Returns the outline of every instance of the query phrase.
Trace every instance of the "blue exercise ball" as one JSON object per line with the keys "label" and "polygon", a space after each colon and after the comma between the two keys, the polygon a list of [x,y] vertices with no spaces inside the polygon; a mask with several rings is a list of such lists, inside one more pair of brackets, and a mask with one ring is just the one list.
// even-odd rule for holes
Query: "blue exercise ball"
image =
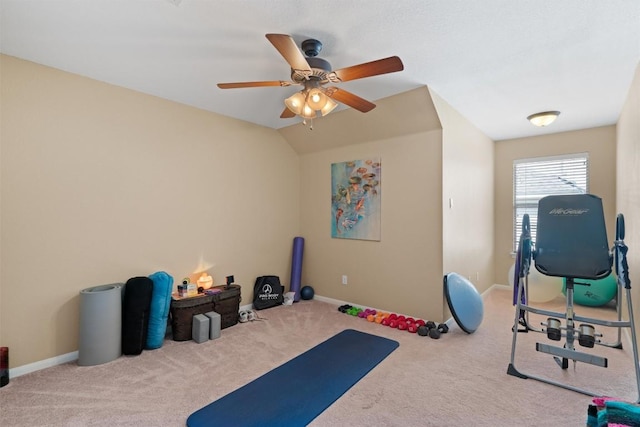
{"label": "blue exercise ball", "polygon": [[311,286],[307,285],[302,287],[300,291],[300,295],[303,300],[309,300],[313,299],[314,295],[314,290]]}
{"label": "blue exercise ball", "polygon": [[[605,278],[593,280],[581,279],[574,279],[576,283],[574,286],[574,302],[579,305],[588,306],[601,306],[606,304],[613,300],[617,295],[617,276],[612,272]],[[566,296],[566,277],[563,286],[562,293]]]}

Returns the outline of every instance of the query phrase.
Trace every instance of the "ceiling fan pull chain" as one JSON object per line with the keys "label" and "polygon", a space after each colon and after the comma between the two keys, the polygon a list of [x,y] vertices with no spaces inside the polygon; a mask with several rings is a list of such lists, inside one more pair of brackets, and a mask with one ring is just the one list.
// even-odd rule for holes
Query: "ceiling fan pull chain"
{"label": "ceiling fan pull chain", "polygon": [[[309,130],[313,130],[313,118],[309,119]],[[305,118],[304,117],[302,122],[303,126],[306,126],[307,124],[307,119]]]}

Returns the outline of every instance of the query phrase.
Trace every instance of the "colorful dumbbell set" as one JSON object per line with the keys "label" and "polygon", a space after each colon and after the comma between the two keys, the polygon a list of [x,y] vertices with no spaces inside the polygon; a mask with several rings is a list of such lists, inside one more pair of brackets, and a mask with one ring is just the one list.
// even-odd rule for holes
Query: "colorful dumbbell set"
{"label": "colorful dumbbell set", "polygon": [[346,304],[339,307],[338,311],[379,324],[400,330],[405,330],[411,333],[416,333],[421,336],[428,336],[434,339],[439,339],[441,335],[448,332],[448,327],[444,322],[438,325],[432,321],[425,321],[421,319],[416,319],[393,313],[384,312],[369,308],[364,309]]}

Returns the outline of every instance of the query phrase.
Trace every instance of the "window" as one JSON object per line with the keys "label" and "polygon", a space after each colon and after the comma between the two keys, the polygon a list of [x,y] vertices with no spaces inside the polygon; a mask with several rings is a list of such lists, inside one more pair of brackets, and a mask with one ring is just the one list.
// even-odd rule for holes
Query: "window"
{"label": "window", "polygon": [[588,193],[588,153],[582,153],[569,155],[529,159],[514,160],[513,173],[514,190],[513,227],[514,251],[516,253],[521,232],[522,221],[524,214],[529,214],[532,240],[534,243],[536,237],[538,201],[542,198],[549,195],[584,194]]}

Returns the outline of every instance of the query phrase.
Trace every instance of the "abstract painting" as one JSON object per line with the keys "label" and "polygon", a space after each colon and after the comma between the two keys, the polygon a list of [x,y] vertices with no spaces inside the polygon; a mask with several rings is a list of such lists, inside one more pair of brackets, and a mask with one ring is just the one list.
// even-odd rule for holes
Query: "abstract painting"
{"label": "abstract painting", "polygon": [[332,195],[331,212],[332,216],[331,237],[336,238],[380,241],[381,207],[381,163],[379,158],[368,158],[364,160],[356,160],[331,164],[331,181]]}

